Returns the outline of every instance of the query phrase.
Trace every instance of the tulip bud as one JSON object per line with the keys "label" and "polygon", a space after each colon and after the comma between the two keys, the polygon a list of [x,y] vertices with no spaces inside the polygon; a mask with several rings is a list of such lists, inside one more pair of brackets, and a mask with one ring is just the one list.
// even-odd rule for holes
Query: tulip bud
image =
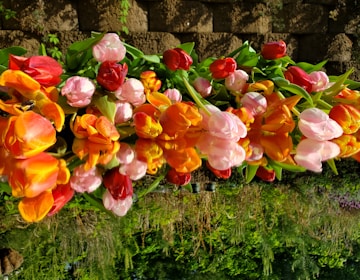
{"label": "tulip bud", "polygon": [[230,178],[232,171],[231,167],[224,170],[219,170],[214,168],[210,165],[208,161],[206,161],[206,165],[209,170],[218,178],[222,179],[226,179]]}
{"label": "tulip bud", "polygon": [[174,71],[180,69],[187,70],[185,71],[189,70],[191,65],[192,65],[193,61],[190,55],[187,54],[183,49],[179,48],[173,48],[175,49],[166,50],[163,54],[163,59],[164,63],[170,70]]}
{"label": "tulip bud", "polygon": [[101,86],[107,90],[111,91],[115,91],[116,90],[124,83],[128,70],[127,64],[124,63],[123,65],[119,64],[115,62],[108,61],[104,61],[100,66],[97,77],[96,78],[97,81]]}
{"label": "tulip bud", "polygon": [[202,77],[198,77],[194,80],[193,85],[197,92],[199,92],[202,97],[204,98],[208,97],[211,93],[212,89],[211,83],[206,79]]}
{"label": "tulip bud", "polygon": [[171,101],[172,103],[181,102],[182,100],[182,96],[179,90],[174,88],[173,89],[169,89],[165,90],[164,95],[168,97]]}
{"label": "tulip bud", "polygon": [[232,73],[234,73],[237,67],[237,63],[236,62],[233,58],[229,57],[227,57],[227,58],[215,60],[211,65],[210,63],[209,69],[212,74],[213,79],[223,79],[227,77]]}
{"label": "tulip bud", "polygon": [[107,61],[119,62],[120,61],[125,57],[126,53],[126,49],[119,37],[116,33],[109,33],[104,35],[102,39],[94,46],[92,52],[94,57],[96,61],[101,62],[101,63]]}
{"label": "tulip bud", "polygon": [[284,41],[280,40],[280,41],[269,42],[264,44],[262,47],[261,51],[261,55],[266,59],[271,60],[283,57],[286,53],[286,44]]}
{"label": "tulip bud", "polygon": [[58,184],[56,188],[52,190],[52,195],[54,199],[54,203],[51,209],[47,215],[51,216],[59,212],[67,202],[71,200],[75,193],[73,189],[71,188],[70,183],[67,184],[59,185]]}
{"label": "tulip bud", "polygon": [[275,179],[275,171],[273,169],[269,169],[262,167],[264,166],[259,166],[259,167],[256,172],[256,176],[260,178],[262,180],[268,182],[273,182]]}
{"label": "tulip bud", "polygon": [[225,87],[229,90],[235,93],[240,93],[244,92],[247,80],[248,80],[249,76],[245,71],[241,70],[236,70],[227,77],[226,76],[225,83]]}
{"label": "tulip bud", "polygon": [[342,128],[345,134],[352,134],[356,132],[357,132],[360,127],[360,111],[353,106],[349,104],[339,104],[337,105],[336,105],[331,109],[329,113],[329,117],[335,120]]}
{"label": "tulip bud", "polygon": [[311,93],[313,85],[313,83],[312,79],[309,75],[309,74],[299,67],[295,66],[290,66],[284,73],[285,79],[286,79],[290,82],[299,86],[303,88],[309,93]]}
{"label": "tulip bud", "polygon": [[64,86],[61,90],[61,94],[67,98],[67,102],[70,106],[75,107],[85,107],[90,104],[93,95],[95,91],[95,86],[93,82],[89,79],[85,77],[74,76],[67,79]]}
{"label": "tulip bud", "polygon": [[141,81],[137,79],[133,78],[129,78],[123,83],[121,87],[120,87],[115,91],[115,95],[120,101],[124,102],[128,102],[132,104],[134,106],[138,106],[146,102],[146,98],[145,94],[144,90],[145,90],[143,85]]}
{"label": "tulip bud", "polygon": [[171,168],[168,172],[166,176],[166,180],[170,183],[180,186],[181,186],[185,185],[189,183],[191,179],[191,173],[182,173],[178,172],[173,168]]}
{"label": "tulip bud", "polygon": [[109,170],[104,174],[103,183],[106,188],[110,193],[115,200],[124,199],[128,196],[132,196],[133,192],[132,182],[128,175],[124,175],[119,172],[119,168],[115,167],[110,170]]}

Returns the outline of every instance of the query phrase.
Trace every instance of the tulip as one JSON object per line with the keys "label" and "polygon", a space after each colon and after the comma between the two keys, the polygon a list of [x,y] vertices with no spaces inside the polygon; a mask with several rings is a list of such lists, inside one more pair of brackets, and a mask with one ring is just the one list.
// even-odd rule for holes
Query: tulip
{"label": "tulip", "polygon": [[54,59],[50,57],[46,56],[33,56],[29,58],[19,57],[21,56],[10,55],[9,62],[9,69],[14,70],[20,70],[28,75],[45,87],[55,86],[60,83],[61,80],[60,77],[63,72],[61,64]]}
{"label": "tulip", "polygon": [[334,120],[329,117],[326,113],[321,110],[317,108],[307,108],[300,114],[299,119],[298,126],[300,130],[304,136],[311,139],[320,141],[329,140],[339,137],[343,134],[343,130],[339,124]]}
{"label": "tulip", "polygon": [[267,107],[267,103],[266,98],[262,95],[256,92],[248,92],[244,94],[244,95],[240,100],[243,106],[249,110],[253,116],[257,115],[262,114],[266,111]]}
{"label": "tulip", "polygon": [[75,192],[74,191],[70,186],[69,182],[68,184],[61,184],[57,185],[55,189],[52,190],[52,194],[54,201],[52,208],[50,210],[47,215],[51,216],[57,213],[63,208],[66,203],[70,201],[73,197]]}
{"label": "tulip", "polygon": [[149,70],[147,71],[145,71],[140,74],[140,79],[144,86],[146,94],[148,92],[157,92],[161,87],[161,80],[157,78],[157,76],[156,72]]}
{"label": "tulip", "polygon": [[92,53],[95,60],[102,63],[106,61],[119,62],[125,58],[126,53],[126,49],[119,37],[116,33],[108,33],[103,36],[103,37],[97,44],[93,46]]}
{"label": "tulip", "polygon": [[261,93],[266,96],[267,96],[273,93],[274,89],[274,83],[270,80],[264,80],[249,84],[247,88],[247,91],[252,92],[250,91],[255,91]]}
{"label": "tulip", "polygon": [[124,83],[128,70],[127,64],[125,63],[122,65],[115,62],[107,61],[105,61],[100,65],[96,79],[99,84],[104,88],[109,91],[114,91],[116,90]]}
{"label": "tulip", "polygon": [[170,70],[174,71],[180,69],[185,70],[189,70],[191,65],[192,65],[193,61],[190,55],[187,54],[183,49],[179,48],[173,48],[175,49],[170,49],[165,51],[163,54],[163,59],[164,63]]}
{"label": "tulip", "polygon": [[133,123],[135,127],[136,134],[140,137],[142,138],[151,139],[155,138],[162,133],[163,129],[160,123],[152,117],[143,112],[138,112],[133,115]]}
{"label": "tulip", "polygon": [[42,220],[49,212],[52,208],[54,204],[54,199],[51,190],[41,192],[38,196],[29,198],[27,197],[23,198],[19,203],[18,208],[21,215],[24,220],[28,222],[38,222]]}
{"label": "tulip", "polygon": [[177,172],[174,168],[172,168],[167,172],[166,176],[166,180],[170,183],[179,186],[187,185],[191,180],[191,173],[181,173]]}
{"label": "tulip", "polygon": [[236,70],[232,73],[228,75],[225,79],[225,87],[233,93],[238,94],[244,92],[247,80],[249,79],[249,75],[244,71],[239,69],[240,70]]}
{"label": "tulip", "polygon": [[294,157],[295,162],[299,165],[304,167],[309,170],[315,172],[322,172],[322,162],[330,159],[334,158],[340,154],[340,149],[338,145],[332,142],[328,141],[319,141],[307,138],[300,141],[296,149],[296,154]]}
{"label": "tulip", "polygon": [[121,174],[129,176],[130,179],[134,181],[138,180],[142,178],[146,175],[147,168],[147,164],[145,161],[141,161],[136,158],[129,163],[120,165],[119,170],[119,171]]}
{"label": "tulip", "polygon": [[163,129],[163,133],[164,133],[171,137],[175,137],[182,136],[188,130],[190,126],[196,126],[200,124],[202,118],[197,107],[182,102],[178,102],[173,104],[166,109],[161,115],[160,119],[160,123]]}
{"label": "tulip", "polygon": [[295,84],[303,88],[309,93],[311,93],[312,89],[314,83],[311,77],[304,70],[297,66],[290,66],[284,73],[285,79],[286,79],[291,83]]}
{"label": "tulip", "polygon": [[201,166],[202,162],[201,159],[198,154],[194,147],[186,147],[188,148],[178,149],[163,149],[164,153],[164,157],[167,163],[178,172],[181,173],[189,173],[197,169]]}
{"label": "tulip", "polygon": [[230,178],[232,173],[232,169],[230,168],[223,170],[219,170],[214,168],[210,165],[208,161],[206,161],[206,165],[209,170],[218,178],[223,179],[228,179]]}
{"label": "tulip", "polygon": [[115,116],[114,120],[115,124],[119,124],[124,123],[128,121],[132,118],[133,112],[133,108],[131,104],[127,102],[125,102],[117,101],[116,103],[115,101],[116,109]]}
{"label": "tulip", "polygon": [[272,60],[275,59],[280,58],[286,55],[286,43],[282,40],[279,41],[269,42],[262,45],[261,50],[261,55],[262,55],[264,59]]}
{"label": "tulip", "polygon": [[276,161],[282,162],[286,160],[290,154],[292,150],[293,146],[293,144],[291,136],[287,133],[278,133],[276,134],[262,135],[260,139],[260,144],[263,148],[264,149],[264,153],[270,158]]}
{"label": "tulip", "polygon": [[172,89],[167,89],[164,91],[164,95],[170,99],[172,103],[181,102],[182,100],[182,96],[179,90],[174,88]]}
{"label": "tulip", "polygon": [[138,106],[146,102],[146,98],[144,90],[144,87],[140,80],[134,78],[130,78],[124,82],[124,84],[115,91],[115,95],[120,101],[125,102],[131,103],[134,106]]}
{"label": "tulip", "polygon": [[70,175],[69,171],[64,160],[59,160],[47,153],[44,152],[26,159],[16,159],[10,162],[11,164],[11,168],[8,177],[9,184],[12,188],[12,195],[16,197],[34,197],[45,191],[53,189],[58,184],[64,184],[68,182]]}
{"label": "tulip", "polygon": [[129,176],[121,174],[118,167],[115,167],[111,169],[106,171],[103,178],[103,183],[105,187],[109,192],[114,199],[117,200],[122,200],[129,196],[133,196],[133,191],[132,182]]}
{"label": "tulip", "polygon": [[340,154],[337,156],[340,158],[344,158],[353,156],[358,153],[359,153],[360,149],[360,143],[357,138],[353,135],[344,134],[339,137],[335,139],[334,139],[330,141],[336,144],[340,147]]}
{"label": "tulip", "polygon": [[330,110],[329,115],[330,118],[335,120],[342,128],[345,134],[352,134],[357,132],[360,127],[360,111],[352,105],[348,104],[337,104]]}
{"label": "tulip", "polygon": [[209,80],[206,79],[202,77],[198,77],[193,81],[193,85],[196,91],[204,98],[208,97],[211,94],[212,90],[212,86]]}
{"label": "tulip", "polygon": [[244,138],[247,133],[247,129],[245,125],[236,115],[229,112],[223,111],[219,111],[221,112],[214,113],[209,117],[207,127],[208,125],[208,130],[211,135],[216,137],[233,141],[237,142],[240,138]]}
{"label": "tulip", "polygon": [[70,106],[75,107],[85,107],[90,104],[93,95],[95,91],[95,86],[93,82],[89,79],[85,77],[74,76],[67,79],[64,86],[61,90],[61,94],[67,98],[67,102]]}
{"label": "tulip", "polygon": [[262,166],[259,166],[259,167],[256,172],[256,176],[260,178],[262,180],[268,182],[273,182],[275,179],[275,171],[273,169],[269,169]]}
{"label": "tulip", "polygon": [[14,157],[21,158],[25,158],[34,156],[44,151],[56,143],[56,132],[50,121],[38,114],[32,111],[27,111],[19,116],[13,116],[8,119],[8,124],[2,132],[3,145]]}
{"label": "tulip", "polygon": [[311,72],[309,75],[313,83],[311,91],[313,92],[317,92],[321,91],[325,89],[329,86],[329,79],[326,73],[322,71],[313,71],[315,72]]}
{"label": "tulip", "polygon": [[216,60],[210,64],[209,69],[212,74],[213,79],[223,79],[227,77],[231,74],[235,72],[237,65],[236,61],[232,58],[230,57],[226,57],[228,58],[218,59]]}
{"label": "tulip", "polygon": [[102,181],[102,177],[100,171],[95,167],[88,169],[85,168],[85,165],[81,165],[76,167],[73,171],[73,173],[70,179],[70,184],[71,188],[77,192],[82,193],[86,192],[90,193],[94,191],[101,185]]}
{"label": "tulip", "polygon": [[103,203],[105,208],[111,211],[116,215],[121,217],[126,215],[127,211],[128,212],[132,205],[133,201],[132,196],[127,196],[126,198],[122,199],[116,199],[112,196],[108,190],[106,190],[103,196]]}
{"label": "tulip", "polygon": [[117,159],[120,164],[127,164],[131,163],[134,159],[135,157],[135,153],[131,146],[128,144],[124,142],[123,141],[120,145],[120,148],[116,155]]}
{"label": "tulip", "polygon": [[155,141],[139,138],[141,139],[136,140],[135,147],[135,151],[138,159],[147,163],[147,173],[153,175],[157,173],[159,169],[165,162],[163,149]]}

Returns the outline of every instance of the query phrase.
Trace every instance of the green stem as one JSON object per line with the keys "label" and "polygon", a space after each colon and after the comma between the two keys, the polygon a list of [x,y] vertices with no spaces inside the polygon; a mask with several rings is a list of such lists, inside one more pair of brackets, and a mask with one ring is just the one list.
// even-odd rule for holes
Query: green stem
{"label": "green stem", "polygon": [[182,72],[181,74],[181,77],[190,95],[193,99],[194,101],[198,106],[200,108],[208,115],[209,115],[210,117],[211,113],[201,101],[198,95],[199,95],[184,76]]}

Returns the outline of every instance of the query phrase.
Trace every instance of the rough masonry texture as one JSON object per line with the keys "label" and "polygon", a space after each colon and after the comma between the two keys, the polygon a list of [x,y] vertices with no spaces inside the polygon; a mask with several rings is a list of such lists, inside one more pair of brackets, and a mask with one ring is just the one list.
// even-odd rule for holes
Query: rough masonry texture
{"label": "rough masonry texture", "polygon": [[327,59],[326,69],[329,74],[340,74],[352,67],[356,70],[350,77],[360,82],[360,2],[352,0],[249,0],[245,1],[229,0],[204,0],[200,1],[190,0],[128,0],[130,7],[128,13],[126,26],[129,30],[128,34],[121,32],[124,26],[119,19],[122,15],[121,4],[124,0],[60,0],[56,1],[34,0],[4,0],[3,7],[16,11],[16,19],[5,20],[3,15],[0,22],[0,48],[17,45],[27,48],[29,55],[37,53],[41,42],[45,39],[47,34],[58,34],[63,52],[71,43],[91,36],[91,31],[102,32],[118,32],[125,41],[137,47],[147,54],[159,53],[185,42],[195,42],[195,47],[200,59],[211,56],[222,56],[239,47],[245,41],[249,41],[255,50],[259,50],[264,42],[282,39],[288,44],[288,54],[296,61],[303,61],[314,63]]}

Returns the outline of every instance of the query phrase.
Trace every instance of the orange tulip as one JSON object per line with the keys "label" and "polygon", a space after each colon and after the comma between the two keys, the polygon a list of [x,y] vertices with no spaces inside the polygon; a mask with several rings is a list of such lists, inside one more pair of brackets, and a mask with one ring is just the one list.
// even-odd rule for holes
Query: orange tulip
{"label": "orange tulip", "polygon": [[54,199],[51,190],[41,192],[38,196],[29,198],[25,198],[21,200],[18,206],[19,211],[24,220],[28,222],[37,222],[42,220],[49,212],[53,206],[54,202]]}
{"label": "orange tulip", "polygon": [[191,126],[197,126],[201,123],[202,119],[201,115],[196,107],[183,102],[177,102],[167,108],[163,113],[160,118],[160,122],[163,128],[163,132],[167,134],[168,136],[173,137],[183,136],[189,128]]}
{"label": "orange tulip", "polygon": [[329,113],[329,117],[335,120],[342,128],[345,134],[352,134],[356,132],[357,132],[360,127],[360,111],[353,106],[352,105],[344,104],[340,104],[336,105],[331,109]]}
{"label": "orange tulip", "polygon": [[13,196],[18,197],[27,197],[31,198],[36,196],[45,191],[50,190],[55,187],[59,183],[66,184],[70,177],[70,173],[66,166],[65,160],[59,160],[49,154],[43,152],[35,156],[25,159],[14,159],[11,163],[11,169],[9,173],[8,182],[12,189]]}
{"label": "orange tulip", "polygon": [[274,83],[270,80],[262,80],[264,81],[259,81],[248,85],[247,92],[253,92],[251,91],[259,92],[266,96],[272,94],[274,90]]}
{"label": "orange tulip", "polygon": [[152,71],[148,70],[150,71],[145,71],[140,74],[140,79],[143,84],[145,89],[145,93],[152,92],[157,92],[161,87],[161,80],[157,78],[156,72]]}
{"label": "orange tulip", "polygon": [[292,150],[293,146],[292,137],[287,134],[281,134],[277,133],[279,134],[269,135],[262,135],[260,141],[261,146],[264,148],[264,151],[267,156],[276,161],[282,162],[286,160]]}
{"label": "orange tulip", "polygon": [[338,156],[339,158],[343,158],[352,156],[356,154],[360,151],[360,144],[354,135],[352,135],[344,134],[339,137],[330,141],[335,142],[340,148],[340,153]]}
{"label": "orange tulip", "polygon": [[13,156],[19,158],[25,158],[34,156],[44,151],[56,143],[56,132],[50,121],[38,114],[32,111],[28,111],[18,116],[9,117],[7,125],[3,131],[1,136],[2,140],[0,141],[6,149],[8,149]]}
{"label": "orange tulip", "polygon": [[136,133],[139,137],[147,139],[153,139],[160,135],[162,133],[163,129],[161,125],[157,120],[143,112],[138,112],[133,115],[133,119]]}
{"label": "orange tulip", "polygon": [[0,79],[0,86],[4,86],[10,88],[12,88],[19,92],[21,95],[30,100],[35,100],[38,93],[41,87],[40,83],[35,80],[25,73],[19,70],[6,70],[1,74]]}
{"label": "orange tulip", "polygon": [[164,150],[164,155],[167,162],[170,166],[174,168],[177,172],[184,173],[189,173],[197,169],[201,166],[202,162],[197,152],[193,147],[183,149],[179,150],[174,150],[172,149],[168,150]]}
{"label": "orange tulip", "polygon": [[136,141],[135,148],[135,150],[138,160],[142,161],[147,162],[147,167],[148,165],[147,172],[149,174],[156,174],[158,170],[165,162],[165,160],[163,154],[163,150],[155,141],[148,139],[141,139],[141,138]]}

